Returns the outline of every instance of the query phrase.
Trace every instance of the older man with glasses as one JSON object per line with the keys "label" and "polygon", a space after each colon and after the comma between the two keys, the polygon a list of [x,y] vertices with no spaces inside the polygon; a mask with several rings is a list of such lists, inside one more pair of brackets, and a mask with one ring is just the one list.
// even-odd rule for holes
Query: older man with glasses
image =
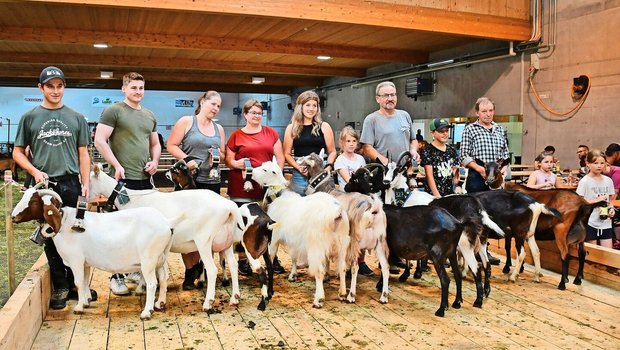
{"label": "older man with glasses", "polygon": [[[379,105],[379,109],[365,117],[360,140],[362,147],[363,154],[368,158],[387,166],[390,157],[394,161],[403,151],[409,151],[414,159],[419,161],[418,146],[410,115],[405,111],[396,109],[397,97],[395,85],[391,82],[387,81],[378,84],[376,88],[376,101]],[[400,273],[398,266],[404,267],[404,262],[395,257],[390,257],[390,273]]]}
{"label": "older man with glasses", "polygon": [[418,142],[415,137],[415,131],[413,127],[410,115],[405,111],[396,109],[397,99],[396,88],[394,84],[390,81],[379,83],[376,88],[376,100],[379,105],[379,110],[367,115],[364,121],[360,142],[363,144],[362,149],[364,155],[373,161],[377,161],[385,165],[389,162],[388,157],[391,157],[394,161],[398,155],[405,151],[410,151],[415,160],[419,160],[418,149]]}

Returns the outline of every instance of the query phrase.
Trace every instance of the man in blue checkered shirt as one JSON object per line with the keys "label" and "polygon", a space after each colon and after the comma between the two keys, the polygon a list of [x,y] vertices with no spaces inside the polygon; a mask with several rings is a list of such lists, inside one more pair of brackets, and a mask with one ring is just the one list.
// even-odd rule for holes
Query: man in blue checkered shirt
{"label": "man in blue checkered shirt", "polygon": [[[477,121],[466,126],[463,131],[460,150],[462,166],[469,168],[466,186],[467,192],[477,192],[489,190],[489,187],[485,184],[486,174],[484,166],[477,164],[475,160],[478,159],[485,163],[508,159],[509,154],[506,131],[499,125],[493,121],[495,111],[493,102],[489,99],[485,97],[480,97],[475,104],[476,113],[478,117]],[[504,177],[508,166],[504,166],[501,170]]]}
{"label": "man in blue checkered shirt", "polygon": [[[490,190],[485,181],[487,175],[484,167],[476,163],[476,158],[486,163],[509,159],[509,154],[506,131],[499,125],[493,121],[495,109],[494,104],[491,100],[485,97],[481,97],[476,101],[475,108],[478,120],[466,126],[463,131],[460,151],[461,153],[461,161],[463,166],[469,168],[466,184],[466,188],[467,192],[478,192]],[[499,265],[500,260],[488,254],[489,262],[494,265]],[[504,166],[501,170],[504,177],[508,166]]]}

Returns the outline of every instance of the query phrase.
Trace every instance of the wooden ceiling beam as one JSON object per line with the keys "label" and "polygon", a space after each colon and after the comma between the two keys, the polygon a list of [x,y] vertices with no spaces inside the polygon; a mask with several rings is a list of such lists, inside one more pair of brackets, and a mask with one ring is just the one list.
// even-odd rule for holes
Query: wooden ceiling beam
{"label": "wooden ceiling beam", "polygon": [[113,67],[117,70],[119,66],[126,67],[154,68],[163,69],[180,69],[203,70],[234,72],[243,72],[255,74],[268,73],[291,74],[326,77],[334,76],[362,77],[366,74],[365,69],[295,65],[247,62],[205,60],[201,59],[126,56],[59,54],[47,55],[40,53],[0,52],[0,62],[9,63],[17,62],[35,64],[57,64],[61,62],[67,65],[72,65]]}
{"label": "wooden ceiling beam", "polygon": [[[169,72],[170,73],[152,72],[141,72],[149,82],[175,82],[211,84],[215,83],[222,84],[251,84],[252,75],[224,74],[217,72],[183,73]],[[264,85],[279,86],[318,86],[323,83],[323,79],[310,77],[302,77],[280,76],[269,75],[265,77]],[[82,71],[68,70],[63,68],[67,81],[86,80],[94,80],[100,82],[116,81],[119,87],[124,72],[116,72],[112,78],[100,78],[100,70],[94,69],[91,71]],[[0,78],[22,78],[29,79],[35,82],[38,81],[40,71],[31,69],[9,70],[0,70]]]}
{"label": "wooden ceiling beam", "polygon": [[[318,21],[417,30],[492,39],[521,41],[530,39],[531,25],[529,20],[445,9],[437,9],[399,3],[392,3],[376,1],[338,0],[315,2],[288,0],[222,0],[218,1],[174,0],[152,0],[147,3],[143,0],[89,0],[88,4],[94,6],[105,6],[119,8],[140,8],[161,9],[188,12],[199,12],[251,16],[264,16]],[[26,0],[36,2],[74,4],[84,5],[84,0]]]}
{"label": "wooden ceiling beam", "polygon": [[67,43],[91,45],[97,42],[104,42],[112,46],[121,47],[143,47],[161,49],[183,49],[229,51],[304,55],[311,56],[326,55],[334,57],[418,64],[428,61],[428,53],[412,50],[372,50],[367,47],[334,45],[286,41],[251,40],[236,38],[227,38],[192,35],[178,35],[126,32],[109,32],[63,29],[18,27],[1,27],[0,32],[0,40],[30,42],[39,42],[65,44]]}

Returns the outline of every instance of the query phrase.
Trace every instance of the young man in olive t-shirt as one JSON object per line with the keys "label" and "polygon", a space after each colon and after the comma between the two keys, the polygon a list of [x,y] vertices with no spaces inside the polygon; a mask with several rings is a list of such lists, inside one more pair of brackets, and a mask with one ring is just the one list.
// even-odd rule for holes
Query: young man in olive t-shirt
{"label": "young man in olive t-shirt", "polygon": [[[122,179],[128,189],[140,190],[153,188],[149,178],[157,172],[161,149],[156,129],[157,123],[153,112],[145,108],[140,104],[144,96],[145,79],[138,73],[132,72],[124,75],[122,90],[125,96],[124,101],[114,104],[103,111],[98,124],[95,136],[95,146],[102,156],[112,167],[114,178],[118,181]],[[115,295],[129,295],[129,290],[125,284],[123,275],[115,274],[111,277],[110,288]],[[134,280],[140,278],[134,274],[130,274]]]}
{"label": "young man in olive t-shirt", "polygon": [[[88,189],[90,165],[90,159],[87,148],[89,141],[89,134],[87,122],[84,116],[63,104],[62,99],[64,95],[65,83],[64,73],[58,68],[51,66],[41,71],[38,87],[44,96],[42,104],[25,113],[20,120],[15,141],[13,157],[20,167],[29,173],[36,183],[50,180],[49,187],[59,194],[65,206],[76,207],[79,194],[88,197]],[[53,288],[53,292],[50,301],[50,309],[63,309],[71,290],[75,288],[72,271],[64,263],[56,248],[52,239],[46,239],[44,243],[44,251],[48,260]],[[32,153],[32,160],[30,160],[27,150],[28,145]],[[96,300],[96,293],[91,291],[92,300]]]}

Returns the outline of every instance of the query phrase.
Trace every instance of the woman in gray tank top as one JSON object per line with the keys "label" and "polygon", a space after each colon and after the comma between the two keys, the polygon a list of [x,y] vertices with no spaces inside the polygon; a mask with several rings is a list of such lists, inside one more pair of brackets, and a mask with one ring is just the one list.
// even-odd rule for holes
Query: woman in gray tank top
{"label": "woman in gray tank top", "polygon": [[[198,189],[208,189],[220,194],[221,182],[219,161],[224,159],[225,155],[224,141],[225,135],[223,127],[212,120],[220,113],[221,97],[216,91],[207,91],[198,100],[198,105],[194,116],[183,116],[175,124],[168,139],[167,150],[178,160],[185,159],[189,168],[196,172],[196,184]],[[185,279],[182,286],[183,290],[190,290],[195,288],[194,281],[199,277],[202,270],[199,253],[195,252],[182,255],[186,268]]]}

